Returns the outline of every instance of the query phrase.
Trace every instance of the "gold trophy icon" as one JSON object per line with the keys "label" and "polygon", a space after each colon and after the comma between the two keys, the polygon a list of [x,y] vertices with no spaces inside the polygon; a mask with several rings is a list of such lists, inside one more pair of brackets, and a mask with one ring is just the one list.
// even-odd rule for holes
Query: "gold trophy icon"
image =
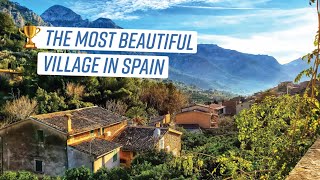
{"label": "gold trophy icon", "polygon": [[24,28],[19,28],[20,33],[24,34],[27,38],[27,42],[24,46],[24,48],[38,48],[34,45],[36,44],[32,42],[32,38],[37,34],[40,32],[40,28],[35,27],[37,26],[28,25],[26,26],[22,27]]}

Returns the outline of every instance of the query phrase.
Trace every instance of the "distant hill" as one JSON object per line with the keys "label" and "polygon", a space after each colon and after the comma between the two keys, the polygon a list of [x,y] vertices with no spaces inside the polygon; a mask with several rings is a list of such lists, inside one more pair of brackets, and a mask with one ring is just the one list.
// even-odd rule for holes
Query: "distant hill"
{"label": "distant hill", "polygon": [[54,26],[67,27],[79,27],[100,28],[122,28],[118,26],[110,19],[106,18],[99,18],[94,21],[90,21],[87,19],[82,19],[82,17],[74,12],[70,9],[60,5],[54,5],[45,11],[41,16],[45,21],[50,23]]}
{"label": "distant hill", "polygon": [[[282,66],[282,70],[288,74],[290,80],[291,79],[295,79],[296,75],[302,71],[302,70],[306,69],[311,66],[309,65],[308,65],[306,61],[304,61],[300,58],[298,59],[293,61],[289,63],[285,64]],[[300,81],[305,81],[309,80],[309,79],[305,77]],[[311,64],[313,64],[312,62]]]}
{"label": "distant hill", "polygon": [[15,24],[19,27],[20,27],[24,26],[26,22],[29,22],[33,24],[33,25],[42,26],[50,26],[50,23],[46,22],[39,16],[35,13],[29,9],[25,7],[20,5],[20,4],[15,2],[11,2],[7,0],[0,0],[0,12],[4,12],[10,15],[13,19]]}
{"label": "distant hill", "polygon": [[[246,94],[269,88],[288,78],[288,74],[282,70],[282,65],[279,64],[275,58],[265,55],[257,55],[247,54],[222,48],[216,45],[210,44],[198,44],[198,54],[167,54],[170,58],[170,68],[173,68],[180,75],[179,80],[183,82],[188,81],[188,75],[196,79],[201,79],[202,88],[209,88],[223,90],[227,90],[235,93]],[[183,74],[185,79],[183,81]]]}

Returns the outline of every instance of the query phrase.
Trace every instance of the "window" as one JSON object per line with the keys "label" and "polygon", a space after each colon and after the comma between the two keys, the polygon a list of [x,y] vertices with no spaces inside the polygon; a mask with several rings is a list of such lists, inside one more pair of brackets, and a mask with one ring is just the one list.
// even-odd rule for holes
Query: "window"
{"label": "window", "polygon": [[113,162],[117,161],[118,157],[118,153],[115,153],[113,156]]}
{"label": "window", "polygon": [[122,164],[126,164],[126,160],[124,159],[120,159],[120,163]]}
{"label": "window", "polygon": [[35,171],[38,172],[43,172],[43,161],[39,160],[35,160]]}
{"label": "window", "polygon": [[43,130],[37,130],[37,139],[39,143],[43,143],[44,141],[44,134]]}

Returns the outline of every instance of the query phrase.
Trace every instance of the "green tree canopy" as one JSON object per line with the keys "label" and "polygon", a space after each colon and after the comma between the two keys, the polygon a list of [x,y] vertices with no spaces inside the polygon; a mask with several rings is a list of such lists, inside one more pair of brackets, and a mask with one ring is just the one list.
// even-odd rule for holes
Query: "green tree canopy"
{"label": "green tree canopy", "polygon": [[265,178],[269,179],[278,178],[283,179],[296,164],[301,157],[313,143],[317,137],[319,130],[319,102],[314,103],[314,99],[306,97],[284,95],[280,97],[269,96],[259,104],[255,104],[249,109],[243,110],[236,118],[236,123],[239,130],[238,138],[241,144],[240,150],[231,151],[225,155],[221,156],[218,160],[222,165],[221,172],[228,176],[232,176],[232,178],[243,178],[248,179]]}
{"label": "green tree canopy", "polygon": [[0,35],[9,34],[14,32],[16,28],[12,18],[6,13],[2,12],[0,12]]}

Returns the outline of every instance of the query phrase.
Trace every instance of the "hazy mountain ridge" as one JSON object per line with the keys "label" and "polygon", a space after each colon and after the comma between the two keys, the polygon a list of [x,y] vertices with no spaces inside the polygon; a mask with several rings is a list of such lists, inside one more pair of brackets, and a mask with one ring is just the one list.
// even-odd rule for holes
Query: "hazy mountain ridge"
{"label": "hazy mountain ridge", "polygon": [[[204,89],[214,89],[228,91],[239,94],[250,94],[259,91],[268,89],[275,86],[283,81],[293,80],[297,74],[308,66],[305,61],[297,60],[284,65],[279,64],[274,57],[265,55],[255,55],[222,48],[217,45],[209,44],[198,44],[198,54],[149,53],[125,52],[89,52],[92,53],[131,54],[156,55],[164,55],[170,57],[169,79],[197,86]],[[1,4],[0,8],[4,9],[8,6],[1,2],[9,3],[9,7],[16,6],[26,9],[22,10],[30,14],[34,14],[35,19],[39,19],[38,25],[44,24],[65,27],[84,27],[107,28],[120,28],[112,20],[105,18],[99,18],[94,21],[85,20],[79,15],[74,12],[70,9],[63,6],[57,5],[51,7],[40,16],[35,15],[32,11],[26,8],[4,0],[0,0]],[[20,26],[23,23],[18,21],[16,26]],[[47,21],[42,23],[43,20]],[[24,14],[20,12],[18,14]]]}
{"label": "hazy mountain ridge", "polygon": [[245,93],[243,94],[251,93],[272,87],[281,81],[288,80],[289,76],[283,69],[282,65],[279,64],[276,59],[270,56],[262,55],[256,55],[248,54],[222,48],[216,45],[208,44],[198,44],[198,54],[167,54],[170,58],[170,68],[173,68],[185,74],[195,78],[199,78],[206,82],[207,86],[202,86],[202,88],[208,88],[231,91],[237,93]]}

